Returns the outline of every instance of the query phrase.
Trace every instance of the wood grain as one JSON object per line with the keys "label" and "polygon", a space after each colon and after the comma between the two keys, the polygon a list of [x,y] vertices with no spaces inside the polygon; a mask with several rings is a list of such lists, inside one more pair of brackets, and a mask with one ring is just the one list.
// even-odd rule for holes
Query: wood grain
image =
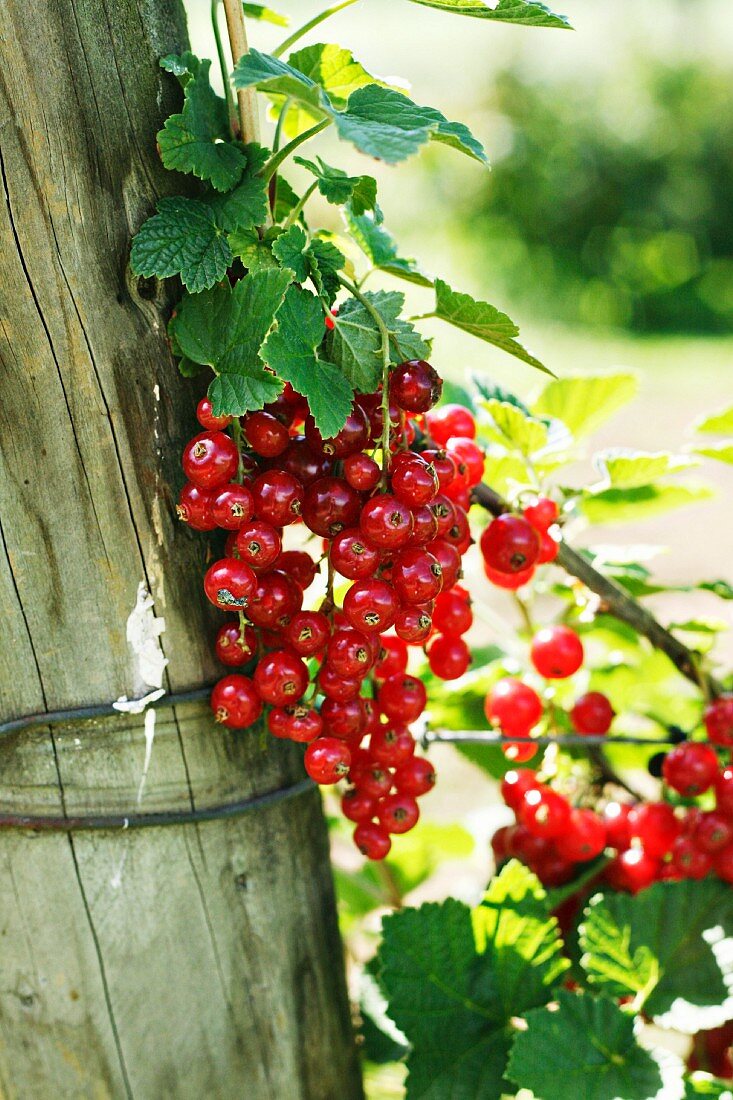
{"label": "wood grain", "polygon": [[[175,81],[161,74],[156,59],[187,42],[179,0],[0,0],[0,604],[4,629],[0,649],[0,720],[31,712],[137,696],[145,686],[126,636],[126,624],[143,581],[166,623],[161,642],[169,663],[164,686],[177,691],[215,678],[210,648],[215,616],[200,595],[207,540],[180,527],[174,516],[182,444],[195,428],[196,385],[178,378],[164,339],[170,292],[151,283],[137,284],[126,269],[130,238],[160,195],[188,183],[163,172],[154,152],[154,133],[178,101]],[[38,834],[6,829],[0,835],[0,1094],[11,1100],[90,1097],[280,1100],[357,1100],[361,1091],[351,1032],[323,819],[317,793],[234,820],[134,831]],[[284,786],[303,776],[299,753],[279,745],[261,751],[256,736],[221,732],[204,704],[159,710],[148,774],[140,789],[146,750],[142,716],[18,734],[0,745],[0,810],[42,813],[115,812],[140,802],[142,810],[209,805]]]}

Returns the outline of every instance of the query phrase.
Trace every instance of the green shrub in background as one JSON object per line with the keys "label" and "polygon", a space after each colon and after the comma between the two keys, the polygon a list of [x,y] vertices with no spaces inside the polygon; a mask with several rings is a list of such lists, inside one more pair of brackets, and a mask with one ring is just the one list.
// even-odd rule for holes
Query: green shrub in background
{"label": "green shrub in background", "polygon": [[518,71],[505,70],[492,90],[490,104],[497,117],[493,128],[500,147],[492,142],[493,172],[453,210],[457,223],[471,227],[470,247],[475,260],[495,287],[517,303],[529,302],[564,322],[619,326],[642,332],[728,332],[733,316],[733,86],[731,75],[690,64],[673,68],[658,61],[635,59],[624,74],[614,71],[595,87],[585,74],[536,84]]}

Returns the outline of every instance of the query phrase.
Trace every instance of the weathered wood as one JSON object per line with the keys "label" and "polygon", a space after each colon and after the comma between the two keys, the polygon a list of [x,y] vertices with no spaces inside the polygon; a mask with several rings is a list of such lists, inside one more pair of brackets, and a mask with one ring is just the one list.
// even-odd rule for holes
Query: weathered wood
{"label": "weathered wood", "polygon": [[[0,720],[29,712],[138,696],[150,682],[125,630],[143,582],[165,622],[166,687],[181,691],[215,678],[210,648],[215,615],[199,594],[207,541],[176,524],[173,505],[181,479],[178,456],[194,422],[195,389],[178,378],[165,343],[166,292],[130,281],[126,263],[131,235],[171,184],[154,155],[154,133],[176,102],[175,83],[159,73],[157,57],[186,44],[180,0],[0,0],[0,608]],[[0,1095],[11,1100],[93,1097],[350,1100],[361,1096],[346,996],[323,819],[316,793],[232,820],[134,831],[58,833],[0,831]],[[256,736],[221,732],[204,704],[159,710],[145,783],[146,740],[142,715],[22,733],[0,743],[0,812],[67,813],[211,805],[288,785],[303,776],[298,752],[277,744],[261,751]]]}

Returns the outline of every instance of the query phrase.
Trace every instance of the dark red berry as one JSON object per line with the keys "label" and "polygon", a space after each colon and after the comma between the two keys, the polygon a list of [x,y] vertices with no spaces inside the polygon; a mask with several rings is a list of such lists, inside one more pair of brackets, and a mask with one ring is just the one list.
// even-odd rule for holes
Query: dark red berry
{"label": "dark red berry", "polygon": [[728,695],[722,695],[708,704],[704,714],[704,722],[708,737],[713,743],[727,747],[733,747],[733,694]]}
{"label": "dark red berry", "polygon": [[417,798],[429,792],[435,786],[436,774],[433,766],[426,758],[414,756],[396,769],[394,775],[394,784],[398,792]]}
{"label": "dark red berry", "polygon": [[251,487],[257,518],[268,523],[277,528],[282,528],[300,519],[304,495],[304,488],[294,475],[282,470],[268,470],[254,480]]}
{"label": "dark red berry", "polygon": [[313,482],[330,474],[333,463],[329,457],[323,454],[314,452],[302,437],[292,440],[285,452],[277,460],[277,468],[292,474],[305,488]]}
{"label": "dark red berry", "polygon": [[236,483],[232,483],[218,490],[214,496],[211,507],[211,514],[217,525],[225,530],[237,530],[253,518],[254,512],[254,502],[253,495],[247,487]]}
{"label": "dark red berry", "polygon": [[325,733],[338,738],[351,741],[355,738],[360,741],[363,734],[365,722],[365,714],[364,701],[359,697],[347,700],[338,700],[326,697],[321,705],[321,715]]}
{"label": "dark red berry", "polygon": [[307,610],[295,613],[284,631],[284,636],[288,642],[301,657],[310,657],[322,651],[328,642],[331,630],[330,622],[326,615],[320,612]]}
{"label": "dark red berry", "polygon": [[252,725],[260,716],[262,708],[259,694],[251,680],[239,674],[230,674],[219,681],[212,690],[211,705],[217,722],[230,728],[245,729]]}
{"label": "dark red berry", "polygon": [[405,763],[415,754],[415,740],[406,726],[394,726],[382,726],[371,735],[369,743],[369,752],[374,761],[386,767],[395,768]]}
{"label": "dark red berry", "polygon": [[363,450],[368,444],[370,440],[370,427],[368,419],[360,404],[354,404],[344,426],[334,437],[324,438],[316,426],[312,416],[308,416],[305,423],[305,436],[308,443],[315,452],[321,451],[333,459],[342,459]]}
{"label": "dark red berry", "polygon": [[343,476],[352,488],[361,492],[370,492],[378,485],[381,475],[380,467],[374,459],[363,453],[359,452],[349,455],[343,462]]}
{"label": "dark red berry", "polygon": [[368,540],[377,547],[393,549],[406,545],[412,531],[412,516],[408,507],[391,494],[380,494],[370,499],[362,508],[359,520],[359,526]]}
{"label": "dark red berry", "polygon": [[348,621],[355,629],[370,633],[380,633],[386,630],[394,623],[399,607],[397,595],[391,585],[379,579],[356,581],[345,595],[343,602],[343,611]]}
{"label": "dark red berry", "polygon": [[204,430],[209,431],[224,430],[232,421],[232,417],[228,415],[216,416],[213,413],[212,403],[208,397],[203,397],[198,404],[196,414],[198,420]]}
{"label": "dark red berry", "polygon": [[271,629],[287,627],[291,619],[300,609],[302,602],[302,592],[290,577],[278,570],[272,570],[257,577],[256,587],[250,598],[247,610],[248,616],[256,626]]}
{"label": "dark red berry", "polygon": [[247,607],[256,587],[256,577],[251,568],[243,561],[233,558],[223,558],[213,564],[207,571],[204,578],[204,589],[207,596],[214,605],[222,609],[242,609]]}
{"label": "dark red berry", "polygon": [[402,675],[389,678],[380,685],[378,692],[378,700],[381,710],[388,719],[397,723],[408,724],[414,721],[421,715],[425,708],[427,700],[427,695],[425,687],[421,680],[409,675]]}
{"label": "dark red berry", "polygon": [[289,445],[290,439],[288,427],[281,422],[277,417],[268,412],[262,411],[257,411],[249,414],[243,419],[243,430],[245,438],[254,452],[262,457],[271,458],[281,455]]}
{"label": "dark red berry", "polygon": [[302,516],[305,523],[314,533],[326,538],[332,538],[346,528],[354,526],[359,518],[361,503],[358,493],[342,478],[325,477],[311,483],[306,491],[302,507]]}
{"label": "dark red berry", "polygon": [[438,479],[434,467],[430,466],[419,455],[411,455],[408,460],[401,463],[395,468],[391,478],[391,489],[395,497],[407,506],[411,510],[427,504],[433,500],[439,489]]}
{"label": "dark red berry", "polygon": [[695,844],[703,851],[709,854],[715,854],[721,851],[733,842],[733,822],[725,815],[719,811],[710,811],[702,814],[696,823],[693,834]]}
{"label": "dark red berry", "polygon": [[397,614],[394,624],[395,631],[399,639],[410,645],[422,645],[430,636],[432,629],[432,616],[418,606],[408,606],[400,609]]}
{"label": "dark red berry", "polygon": [[237,621],[224,624],[218,631],[215,643],[215,651],[219,660],[226,665],[232,667],[238,667],[244,665],[254,657],[257,651],[257,638],[254,630],[247,624],[243,629]]}
{"label": "dark red berry", "polygon": [[188,481],[181,491],[176,509],[177,516],[181,521],[186,523],[193,529],[199,531],[209,531],[215,529],[218,525],[212,513],[212,507],[215,496],[215,491],[204,490]]}
{"label": "dark red berry", "polygon": [[663,765],[663,776],[668,785],[685,797],[694,798],[708,790],[713,784],[718,773],[718,758],[714,749],[708,744],[697,742],[685,742],[675,746],[665,757]]}
{"label": "dark red berry", "polygon": [[443,586],[443,573],[439,560],[426,550],[415,548],[405,548],[396,554],[393,561],[391,576],[391,582],[400,600],[407,604],[421,604],[438,596]]}
{"label": "dark red berry", "polygon": [[420,815],[419,805],[413,796],[402,793],[396,793],[385,797],[377,802],[377,816],[380,824],[385,831],[392,834],[403,834],[408,832],[416,825]]}
{"label": "dark red berry", "polygon": [[607,697],[599,692],[590,692],[578,697],[571,711],[571,720],[576,731],[586,735],[602,735],[607,733],[610,728],[614,715],[613,709]]}
{"label": "dark red berry", "polygon": [[381,553],[371,545],[359,528],[353,527],[345,530],[336,535],[330,545],[329,552],[329,557],[334,569],[341,575],[349,579],[356,580],[373,577],[381,561]]}
{"label": "dark red berry", "polygon": [[200,488],[211,490],[221,487],[234,478],[238,470],[239,457],[236,445],[229,435],[219,431],[201,433],[188,442],[184,450],[182,458],[182,465],[188,480]]}
{"label": "dark red berry", "polygon": [[370,821],[375,815],[377,801],[359,788],[352,787],[347,790],[342,797],[341,808],[343,815],[349,820],[356,823]]}
{"label": "dark red berry", "polygon": [[393,369],[390,376],[390,395],[400,408],[410,413],[425,413],[439,401],[442,390],[442,380],[439,374],[427,361],[414,360],[402,363]]}
{"label": "dark red berry", "polygon": [[315,578],[318,568],[316,564],[307,552],[299,550],[289,550],[281,553],[275,563],[279,570],[286,573],[302,590],[306,590],[311,584]]}
{"label": "dark red berry", "polygon": [[371,822],[364,822],[357,825],[353,835],[355,844],[361,853],[369,859],[375,861],[383,860],[389,853],[391,846],[391,841],[388,833],[380,826]]}
{"label": "dark red berry", "polygon": [[363,678],[374,664],[374,656],[368,638],[360,630],[346,627],[337,629],[329,640],[326,651],[326,661],[332,670],[348,679],[356,677]]}

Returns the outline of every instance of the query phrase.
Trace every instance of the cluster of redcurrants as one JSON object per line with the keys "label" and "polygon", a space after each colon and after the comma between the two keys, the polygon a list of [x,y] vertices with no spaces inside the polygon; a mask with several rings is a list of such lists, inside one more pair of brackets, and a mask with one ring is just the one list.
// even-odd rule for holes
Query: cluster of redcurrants
{"label": "cluster of redcurrants", "polygon": [[556,502],[547,497],[540,497],[524,508],[521,515],[508,512],[493,519],[481,534],[480,547],[485,575],[494,586],[515,591],[528,583],[532,578],[538,565],[546,564],[555,560],[559,551],[559,510]]}
{"label": "cluster of redcurrants", "polygon": [[[427,705],[424,684],[407,673],[408,645],[425,648],[433,674],[451,680],[465,673],[472,657],[463,636],[473,621],[468,593],[459,585],[462,557],[471,543],[467,514],[471,489],[482,478],[484,459],[471,413],[456,405],[434,410],[443,382],[429,363],[411,360],[395,368],[390,375],[387,431],[382,393],[358,396],[342,431],[325,440],[314,423],[306,402],[288,386],[277,401],[239,421],[214,416],[208,398],[199,403],[197,415],[203,431],[189,442],[182,457],[187,481],[179,497],[178,516],[196,530],[226,530],[225,555],[210,566],[203,581],[206,594],[215,607],[237,614],[218,631],[215,653],[226,667],[241,669],[222,678],[211,693],[216,720],[236,730],[252,726],[267,708],[267,726],[274,736],[307,744],[304,767],[316,783],[333,784],[346,777],[353,784],[343,797],[344,816],[356,823],[355,842],[370,859],[384,859],[391,846],[390,834],[409,831],[419,818],[417,799],[434,785],[433,765],[416,755],[410,728]],[[304,594],[327,559],[328,588],[317,609],[304,609]],[[300,548],[283,549],[284,530],[301,533]],[[339,608],[333,595],[336,576],[349,584]],[[309,553],[313,535],[324,541]]]}
{"label": "cluster of redcurrants", "polygon": [[[611,801],[599,812],[589,808],[573,808],[561,794],[539,781],[534,770],[509,771],[502,783],[502,798],[516,815],[516,825],[499,828],[491,843],[498,863],[515,856],[531,867],[546,886],[557,886],[574,879],[578,865],[592,861],[610,848],[617,854],[602,872],[606,881],[615,888],[633,893],[659,880],[700,879],[713,872],[722,880],[733,885],[733,766],[721,766],[717,751],[708,742],[684,741],[664,756],[661,770],[666,786],[682,799],[691,800],[710,792],[714,797],[714,808],[703,810],[698,805],[676,806],[664,801],[633,804]],[[708,705],[704,721],[711,741],[729,748],[733,743],[733,696],[724,696]]]}

